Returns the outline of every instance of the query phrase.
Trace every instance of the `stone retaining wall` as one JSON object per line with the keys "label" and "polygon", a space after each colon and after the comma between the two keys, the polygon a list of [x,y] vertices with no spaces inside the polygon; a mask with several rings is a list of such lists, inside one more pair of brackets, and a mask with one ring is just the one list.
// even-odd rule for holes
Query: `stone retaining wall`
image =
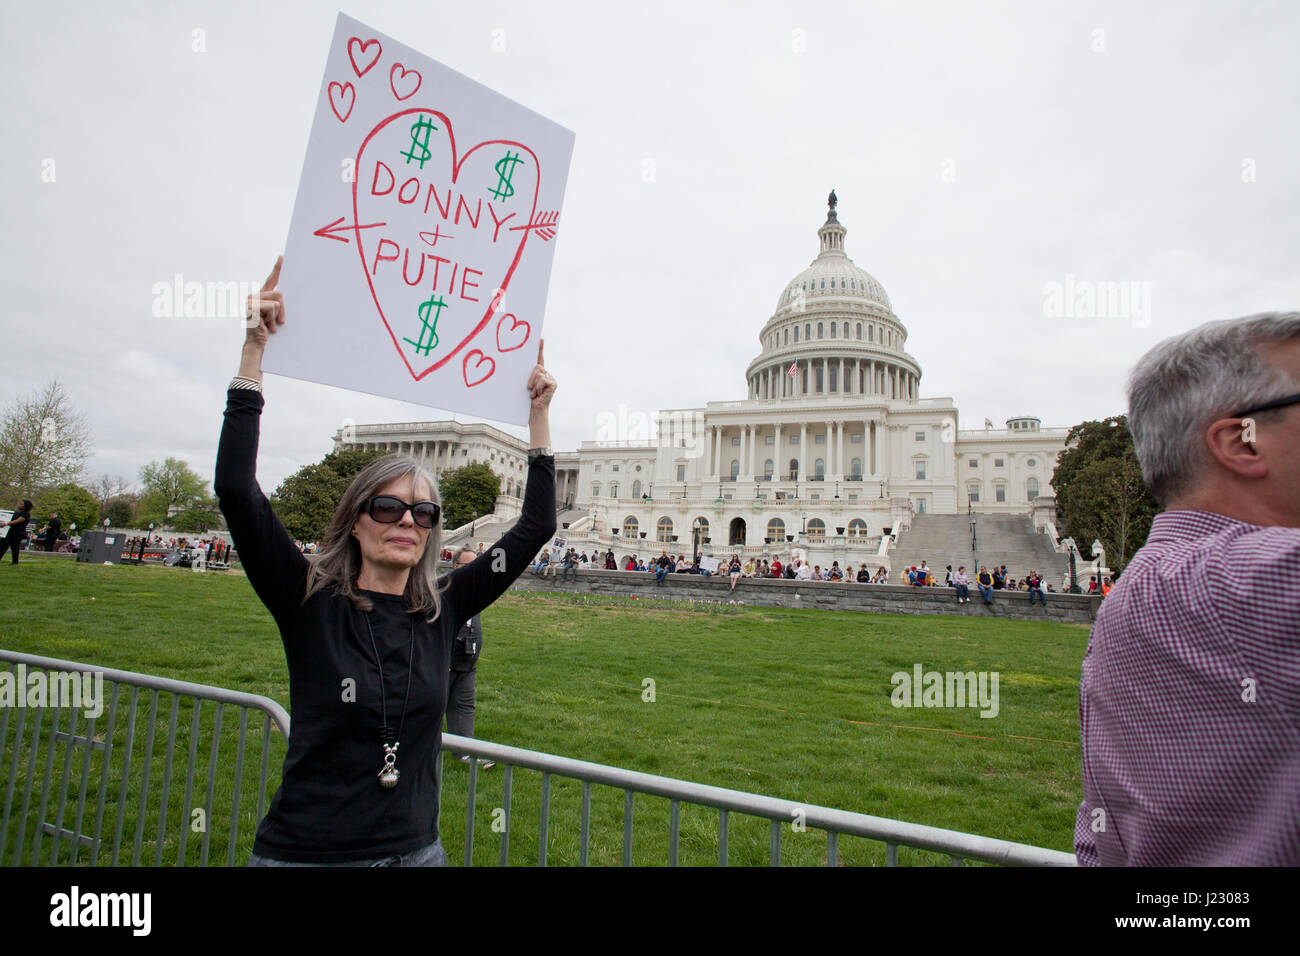
{"label": "stone retaining wall", "polygon": [[663,586],[658,586],[653,572],[577,570],[577,582],[560,582],[560,576],[540,578],[529,569],[522,574],[513,587],[533,591],[555,591],[691,601],[743,601],[746,605],[913,614],[935,614],[1039,620],[1091,625],[1102,598],[1047,592],[1047,605],[1028,605],[1028,592],[996,591],[992,606],[986,607],[977,589],[972,585],[970,604],[957,604],[955,589],[946,588],[741,578],[733,593],[727,576],[704,577],[692,574],[668,574]]}

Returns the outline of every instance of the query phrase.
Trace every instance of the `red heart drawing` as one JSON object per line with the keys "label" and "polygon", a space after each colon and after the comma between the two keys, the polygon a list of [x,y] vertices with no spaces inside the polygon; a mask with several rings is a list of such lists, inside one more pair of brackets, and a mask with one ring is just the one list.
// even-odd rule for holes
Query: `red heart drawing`
{"label": "red heart drawing", "polygon": [[[498,350],[502,352],[514,351],[522,347],[528,340],[531,329],[530,324],[522,320],[518,320],[513,314],[507,313],[501,316],[496,327],[496,337]],[[508,318],[511,323],[510,329],[506,330],[508,342],[511,337],[521,326],[524,330],[521,338],[517,344],[506,346],[502,339],[503,328]]]}
{"label": "red heart drawing", "polygon": [[[440,111],[423,108],[409,108],[393,114],[382,120],[368,133],[357,152],[354,168],[359,171],[352,184],[353,222],[371,222],[363,217],[368,213],[359,206],[363,187],[367,202],[375,201],[370,194],[373,190],[368,174],[364,173],[368,147],[374,142],[374,151],[385,158],[389,155],[384,150],[395,145],[396,137],[391,135],[383,142],[375,142],[376,138],[392,124],[408,118],[406,123],[400,123],[401,137],[406,138],[406,129],[417,114],[437,118],[446,137],[445,144],[441,134],[436,138],[437,148],[449,149],[451,175],[448,190],[457,183],[467,163],[474,159],[477,172],[479,159],[486,163],[484,180],[496,181],[496,173],[487,174],[486,170],[495,168],[489,155],[497,156],[501,147],[529,156],[533,162],[532,173],[536,181],[520,186],[521,190],[531,191],[532,196],[520,195],[522,205],[516,219],[507,225],[504,218],[498,232],[503,250],[499,264],[509,257],[503,276],[494,284],[490,273],[482,273],[481,290],[496,289],[500,292],[488,297],[489,301],[477,300],[483,311],[481,316],[456,345],[427,367],[413,365],[407,351],[402,345],[403,337],[394,327],[385,308],[371,271],[366,243],[375,243],[369,251],[376,253],[376,264],[384,243],[389,243],[395,249],[401,249],[392,235],[407,239],[403,226],[409,228],[408,244],[430,245],[426,233],[387,216],[395,211],[392,205],[385,205],[385,220],[389,227],[387,236],[380,236],[377,231],[368,232],[359,228],[355,230],[356,242],[360,263],[377,310],[395,348],[414,380],[419,381],[432,372],[441,368],[456,355],[485,328],[489,321],[496,313],[496,304],[507,288],[521,259],[529,236],[535,229],[529,225],[535,221],[537,214],[537,192],[541,182],[540,164],[532,150],[519,142],[507,140],[492,140],[479,143],[460,156],[457,149],[450,119]],[[463,366],[463,375],[467,385],[478,384],[491,375],[495,369],[495,361],[475,348],[465,358],[465,364],[475,353],[481,357],[475,366],[489,365],[487,373],[471,383],[467,364]],[[406,215],[416,215],[421,206],[414,204],[412,200],[401,200],[404,204],[396,208],[407,210]],[[478,216],[488,231],[494,227],[484,210]],[[462,219],[455,235],[470,230],[470,221]],[[423,202],[431,211],[434,222],[438,221],[437,210],[426,197]],[[511,251],[509,235],[516,230],[519,236],[517,245]],[[400,288],[393,295],[393,287],[389,287],[389,294],[383,297],[393,302],[401,292]],[[442,225],[455,225],[444,212]],[[491,267],[491,263],[477,262],[475,268]],[[408,303],[397,311],[404,315],[410,308]],[[406,190],[403,183],[402,191],[393,188],[393,194],[399,196]],[[428,184],[434,186],[445,183],[444,179]],[[398,263],[396,268],[404,270],[405,263]],[[433,171],[426,170],[426,181]],[[410,172],[417,168],[408,164]],[[443,233],[443,238],[452,238]],[[393,203],[389,197],[385,202]],[[421,295],[429,294],[426,289]],[[461,216],[458,208],[456,216]]]}
{"label": "red heart drawing", "polygon": [[[330,104],[333,111],[340,122],[346,122],[355,104],[355,89],[350,82],[342,84],[335,82],[331,82],[328,87]],[[346,101],[346,110],[340,112],[341,104]]]}
{"label": "red heart drawing", "polygon": [[[390,71],[390,86],[394,95],[399,101],[408,99],[417,92],[422,82],[422,76],[418,71],[405,69],[401,63],[395,63]],[[399,82],[404,86],[410,81],[406,78],[414,76],[414,84],[406,93],[399,93],[398,88]],[[399,81],[398,75],[399,71],[402,75]]]}
{"label": "red heart drawing", "polygon": [[[382,53],[382,47],[379,40],[373,39],[363,42],[358,37],[351,37],[347,45],[349,59],[358,78],[362,77],[367,72],[377,63]],[[369,60],[363,68],[358,65],[357,50],[359,49],[364,59],[367,55]],[[373,56],[366,53],[373,45],[374,49]]]}
{"label": "red heart drawing", "polygon": [[[495,361],[478,349],[473,349],[466,354],[462,364],[462,370],[463,378],[467,387],[472,387],[481,383],[491,377],[495,370]],[[478,356],[475,365],[476,372],[485,362],[488,366],[486,373],[471,382],[469,376],[469,365],[471,358]]]}

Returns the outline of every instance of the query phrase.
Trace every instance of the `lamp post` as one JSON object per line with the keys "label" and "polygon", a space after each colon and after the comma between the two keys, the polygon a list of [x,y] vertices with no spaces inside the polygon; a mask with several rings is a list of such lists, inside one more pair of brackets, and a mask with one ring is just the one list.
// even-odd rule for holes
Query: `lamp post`
{"label": "lamp post", "polygon": [[880,492],[879,497],[882,501],[885,497],[884,492],[884,484],[883,479],[880,483]]}
{"label": "lamp post", "polygon": [[979,565],[977,557],[977,518],[970,497],[968,493],[968,514],[970,523],[971,535],[972,559],[972,566],[978,578]]}
{"label": "lamp post", "polygon": [[806,536],[806,523],[807,515],[805,511],[801,515],[802,522],[801,531],[801,536]]}
{"label": "lamp post", "polygon": [[698,562],[700,555],[700,520],[698,517],[693,521],[692,528],[693,554],[693,559]]}

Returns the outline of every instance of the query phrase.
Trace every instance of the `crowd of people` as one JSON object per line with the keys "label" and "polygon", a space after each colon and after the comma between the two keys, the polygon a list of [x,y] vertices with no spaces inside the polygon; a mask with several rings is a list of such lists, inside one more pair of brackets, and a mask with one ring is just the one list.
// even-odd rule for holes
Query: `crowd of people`
{"label": "crowd of people", "polygon": [[[741,560],[736,553],[726,560],[697,554],[693,561],[683,554],[671,555],[664,549],[657,558],[646,559],[630,554],[617,559],[613,550],[587,552],[568,547],[544,549],[535,559],[531,569],[540,576],[576,581],[578,567],[590,570],[616,570],[654,573],[660,586],[669,574],[725,575],[731,580],[731,591],[741,579],[778,579],[873,584],[891,584],[889,573],[883,566],[871,570],[863,561],[855,571],[849,562],[843,568],[836,559],[827,567],[806,561],[796,555],[784,564],[779,557]],[[1058,592],[1035,568],[1019,579],[1013,578],[1004,564],[991,569],[981,565],[974,582],[986,605],[992,604],[996,591],[1019,591],[1028,593],[1031,603],[1046,603],[1045,594]],[[948,587],[956,592],[958,603],[969,603],[970,580],[963,565],[954,570],[951,564],[945,567],[943,579],[923,560],[919,566],[911,566],[901,571],[899,584],[918,587]],[[1112,586],[1110,577],[1104,577],[1101,585],[1093,575],[1086,593],[1106,595]]]}

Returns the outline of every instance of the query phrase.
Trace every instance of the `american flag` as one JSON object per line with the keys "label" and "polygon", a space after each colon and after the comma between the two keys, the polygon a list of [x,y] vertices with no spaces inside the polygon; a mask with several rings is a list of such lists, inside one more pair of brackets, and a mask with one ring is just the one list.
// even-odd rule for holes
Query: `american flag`
{"label": "american flag", "polygon": [[789,375],[793,377],[797,374],[797,361],[792,361],[791,365],[787,371]]}

